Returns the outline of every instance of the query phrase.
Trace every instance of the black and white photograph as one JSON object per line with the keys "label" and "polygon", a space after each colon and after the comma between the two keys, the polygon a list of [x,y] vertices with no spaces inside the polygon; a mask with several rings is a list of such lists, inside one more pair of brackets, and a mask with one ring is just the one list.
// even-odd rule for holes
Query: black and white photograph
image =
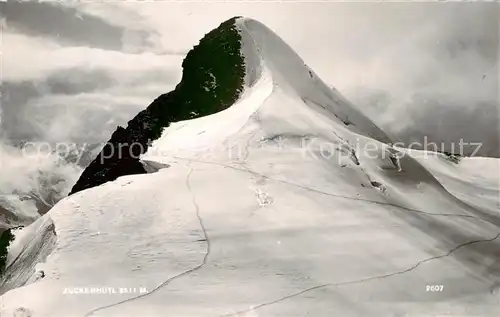
{"label": "black and white photograph", "polygon": [[179,0],[1,0],[0,9],[0,317],[500,317],[500,118],[499,85],[500,3],[495,1]]}

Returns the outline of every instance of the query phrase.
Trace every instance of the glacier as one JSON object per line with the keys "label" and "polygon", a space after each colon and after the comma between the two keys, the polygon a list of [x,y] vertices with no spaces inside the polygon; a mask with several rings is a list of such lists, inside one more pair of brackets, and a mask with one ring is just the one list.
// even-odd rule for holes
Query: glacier
{"label": "glacier", "polygon": [[286,43],[260,22],[247,18],[238,18],[236,24],[241,35],[246,67],[245,89],[238,101],[226,110],[199,118],[171,123],[141,158],[154,167],[154,173],[128,176],[77,193],[60,201],[46,214],[19,232],[9,250],[6,277],[0,286],[0,316],[66,317],[111,316],[121,317],[282,316],[412,316],[498,316],[500,312],[500,261],[499,160],[491,158],[464,158],[458,163],[451,162],[442,154],[394,147],[386,134],[336,90],[327,86]]}

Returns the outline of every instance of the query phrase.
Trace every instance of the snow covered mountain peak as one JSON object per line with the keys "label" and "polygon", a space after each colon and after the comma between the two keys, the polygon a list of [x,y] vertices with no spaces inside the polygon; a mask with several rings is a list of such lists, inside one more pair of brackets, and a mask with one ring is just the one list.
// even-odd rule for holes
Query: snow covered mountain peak
{"label": "snow covered mountain peak", "polygon": [[[81,187],[30,226],[20,231],[9,249],[5,276],[0,286],[0,316],[29,311],[35,317],[144,316],[220,317],[225,316],[355,316],[364,317],[470,315],[497,317],[500,300],[500,216],[498,212],[498,161],[494,159],[466,158],[454,163],[440,154],[393,148],[384,133],[336,91],[329,89],[279,37],[256,20],[239,18],[226,21],[222,29],[208,35],[198,48],[214,48],[210,44],[226,43],[224,53],[246,63],[235,68],[211,69],[196,77],[184,77],[177,90],[158,100],[112,136],[112,144],[141,142],[153,135],[155,140],[136,157],[110,156],[104,164],[94,163]],[[214,102],[208,108],[198,107],[202,96],[215,92],[232,92],[224,104]],[[149,174],[140,171],[144,163],[161,167]],[[235,73],[238,80],[234,86],[219,85],[224,78],[231,82]],[[193,53],[188,60],[205,61],[206,56]],[[190,98],[183,93],[188,91],[202,93]],[[182,110],[169,111],[179,101]]]}
{"label": "snow covered mountain peak", "polygon": [[290,46],[271,30],[263,24],[255,20],[247,18],[241,18],[236,22],[241,32],[243,54],[246,58],[246,65],[247,82],[253,83],[263,67],[267,67],[272,77],[274,85],[287,94],[297,96],[308,106],[335,118],[335,121],[348,127],[354,131],[365,135],[383,142],[390,142],[389,137],[370,120],[363,115],[355,106],[344,98],[338,91],[327,86],[305,63]]}
{"label": "snow covered mountain peak", "polygon": [[[193,151],[202,143],[201,151],[212,151],[226,140],[239,139],[232,134],[237,132],[241,133],[243,128],[260,130],[251,132],[258,135],[262,139],[275,138],[281,135],[310,136],[319,136],[323,133],[327,133],[330,140],[333,130],[343,135],[342,131],[349,131],[353,137],[374,139],[383,143],[391,143],[389,137],[359,110],[336,90],[329,87],[309,68],[293,49],[271,30],[261,23],[252,19],[239,17],[234,20],[240,39],[241,47],[240,51],[244,61],[244,82],[243,93],[237,101],[225,110],[207,116],[195,118],[189,122],[179,121],[167,126],[162,138],[152,142],[156,144],[163,142],[178,143],[175,149],[168,147],[171,155],[173,150]],[[190,131],[186,126],[204,126],[203,131]],[[159,150],[153,147],[148,150],[146,157]],[[253,128],[249,128],[252,122],[258,122]],[[267,124],[261,124],[264,120],[269,120]],[[235,145],[241,148],[243,144]]]}
{"label": "snow covered mountain peak", "polygon": [[[129,122],[126,128],[118,128],[100,154],[87,168],[73,188],[71,194],[115,179],[121,176],[146,172],[138,160],[138,156],[145,153],[151,142],[158,139],[164,128],[169,127],[171,123],[213,115],[219,116],[221,111],[230,108],[240,98],[243,91],[251,89],[266,72],[272,82],[274,95],[292,96],[300,103],[300,107],[310,108],[319,115],[331,118],[334,124],[344,126],[349,130],[385,143],[390,142],[386,134],[367,118],[338,92],[327,86],[281,38],[268,28],[259,22],[251,19],[235,17],[224,22],[217,28],[207,34],[187,55],[183,62],[183,77],[175,90],[161,96]],[[295,124],[293,120],[300,120],[300,110],[295,110],[291,106],[275,112],[280,120]],[[247,108],[261,107],[259,103],[252,102]]]}
{"label": "snow covered mountain peak", "polygon": [[205,35],[195,47],[189,51],[182,64],[183,70],[182,80],[175,89],[158,97],[146,108],[129,121],[126,128],[118,127],[95,160],[86,168],[70,193],[73,194],[82,190],[103,184],[125,175],[147,173],[139,159],[139,155],[143,154],[149,146],[150,142],[157,139],[165,128],[173,122],[201,117],[215,113],[228,108],[238,99],[244,88],[244,81],[245,73],[243,56],[240,51],[241,45],[241,39],[235,24],[236,17],[219,24],[221,25]]}

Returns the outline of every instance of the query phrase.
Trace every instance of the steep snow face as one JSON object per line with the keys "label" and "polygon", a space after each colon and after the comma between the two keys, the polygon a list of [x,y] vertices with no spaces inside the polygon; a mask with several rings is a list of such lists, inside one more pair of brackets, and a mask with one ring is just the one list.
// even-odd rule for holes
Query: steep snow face
{"label": "steep snow face", "polygon": [[[156,173],[123,177],[64,199],[33,225],[23,230],[25,238],[16,243],[9,254],[9,286],[0,299],[0,315],[9,315],[21,307],[38,317],[131,316],[181,316],[185,317],[226,316],[420,316],[468,316],[497,317],[500,303],[500,215],[494,204],[498,174],[475,172],[479,168],[494,169],[498,162],[466,157],[456,165],[438,156],[427,156],[422,152],[396,149],[378,140],[386,140],[382,132],[334,91],[327,90],[317,77],[312,78],[299,58],[275,35],[256,21],[243,19],[239,22],[247,64],[246,91],[233,106],[217,114],[170,125],[142,158],[154,166],[163,166]],[[486,201],[470,197],[488,193]],[[343,124],[347,115],[352,124]],[[50,243],[54,234],[58,242]]]}
{"label": "steep snow face", "polygon": [[40,218],[29,226],[21,230],[14,230],[15,239],[10,245],[6,265],[6,272],[2,277],[0,284],[0,294],[25,284],[33,282],[37,280],[41,277],[40,272],[36,270],[37,263],[45,260],[48,255],[53,249],[56,238],[54,228],[54,223],[50,217],[45,216]]}
{"label": "steep snow face", "polygon": [[255,20],[242,18],[238,22],[244,39],[246,43],[250,38],[253,45],[272,73],[275,84],[283,89],[289,95],[301,98],[305,103],[319,111],[323,110],[331,116],[335,116],[338,122],[348,126],[354,131],[371,137],[383,142],[391,142],[386,134],[367,118],[351,103],[344,98],[338,91],[327,86],[283,40],[271,30],[261,23]]}

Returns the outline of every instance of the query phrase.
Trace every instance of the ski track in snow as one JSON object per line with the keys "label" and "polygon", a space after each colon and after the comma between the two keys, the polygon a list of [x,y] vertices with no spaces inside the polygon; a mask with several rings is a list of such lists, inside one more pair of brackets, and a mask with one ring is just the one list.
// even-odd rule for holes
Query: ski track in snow
{"label": "ski track in snow", "polygon": [[[88,317],[99,311],[117,306],[146,297],[158,291],[172,282],[180,278],[199,270],[205,266],[209,257],[211,248],[211,242],[208,235],[202,218],[200,214],[200,209],[190,185],[190,178],[194,170],[191,166],[191,162],[214,165],[256,175],[268,180],[278,182],[318,194],[339,198],[360,201],[368,203],[393,207],[400,209],[427,215],[434,216],[468,218],[490,223],[486,220],[472,215],[437,213],[432,213],[406,207],[391,203],[348,196],[325,192],[317,189],[272,177],[253,171],[246,165],[248,157],[250,153],[249,149],[251,140],[255,137],[257,130],[248,137],[245,149],[245,154],[242,162],[236,162],[241,168],[221,163],[208,161],[197,159],[173,156],[173,158],[187,162],[190,170],[186,178],[186,186],[192,197],[192,203],[195,208],[196,214],[204,235],[204,240],[207,244],[207,249],[202,262],[197,266],[172,277],[168,279],[151,291],[116,303],[95,309],[83,316]],[[380,279],[383,279],[407,273],[416,269],[421,265],[428,262],[450,256],[455,252],[463,248],[474,244],[492,242],[500,237],[500,231],[496,236],[490,239],[483,239],[470,241],[460,244],[444,254],[424,259],[419,261],[414,265],[404,270],[386,274],[345,282],[320,284],[275,300],[256,305],[249,309],[240,311],[235,313],[220,315],[217,317],[226,317],[239,316],[292,298],[297,297],[309,292],[330,287],[337,287],[367,282]]]}
{"label": "ski track in snow", "polygon": [[[424,211],[441,211],[426,207],[410,208],[417,206],[410,201],[400,201],[369,196],[373,199],[356,196],[350,193],[344,194],[336,187],[323,192],[316,182],[310,185],[297,183],[293,177],[289,180],[279,175],[273,175],[273,171],[259,173],[249,158],[253,158],[257,146],[259,133],[264,134],[259,142],[279,142],[283,138],[290,141],[306,137],[325,137],[324,131],[328,131],[333,123],[338,124],[342,131],[346,131],[350,134],[332,132],[337,139],[341,150],[349,154],[354,164],[359,165],[360,152],[356,153],[352,139],[346,136],[362,135],[377,140],[385,144],[390,145],[383,132],[348,103],[334,87],[332,91],[304,64],[306,71],[301,66],[302,61],[285,43],[274,37],[274,33],[266,31],[264,26],[259,26],[259,23],[249,21],[248,25],[244,23],[240,25],[256,52],[256,59],[248,59],[252,62],[257,62],[251,74],[256,76],[251,79],[253,84],[248,87],[248,94],[240,96],[241,101],[247,103],[236,105],[242,111],[230,112],[222,116],[202,119],[201,128],[195,123],[184,122],[174,129],[169,130],[170,133],[181,130],[172,138],[195,142],[185,147],[184,141],[180,145],[181,151],[190,150],[189,146],[193,146],[194,156],[186,157],[168,155],[168,157],[180,162],[188,168],[175,175],[175,180],[185,181],[185,185],[188,192],[184,192],[181,198],[184,207],[189,212],[192,205],[199,223],[199,229],[195,219],[191,218],[199,238],[196,242],[204,242],[206,249],[200,244],[195,244],[203,249],[196,250],[194,261],[174,273],[154,280],[152,286],[157,285],[149,292],[118,301],[107,305],[93,304],[98,307],[90,310],[88,306],[78,310],[78,314],[85,314],[84,317],[94,316],[107,309],[120,307],[119,315],[124,316],[127,309],[123,305],[149,296],[156,293],[160,300],[171,301],[175,307],[175,300],[169,292],[167,286],[172,282],[189,276],[203,268],[204,275],[208,274],[209,268],[204,268],[211,256],[211,241],[200,213],[201,191],[196,195],[192,187],[196,185],[192,177],[195,171],[202,171],[194,168],[195,164],[210,164],[214,170],[228,168],[243,174],[245,180],[258,178],[257,184],[263,183],[267,180],[283,187],[307,198],[316,198],[320,195],[331,197],[340,203],[342,199],[360,202],[359,206],[364,206],[369,204],[385,206],[384,211],[393,214],[402,213],[407,215],[414,213],[435,217],[450,217],[471,219],[469,223],[476,221],[495,225],[499,229],[499,224],[487,217],[482,217],[480,208],[472,209],[467,213],[468,208],[462,209],[462,213],[438,213]],[[320,289],[326,290],[351,285],[371,286],[362,283],[377,282],[390,283],[389,278],[399,276],[398,282],[404,282],[406,278],[413,277],[403,274],[410,273],[416,275],[429,269],[422,264],[430,263],[447,264],[445,258],[453,262],[461,257],[458,251],[480,244],[495,243],[500,237],[500,233],[495,229],[486,235],[481,232],[473,238],[462,239],[432,252],[416,249],[428,252],[419,256],[412,254],[412,259],[390,270],[385,264],[381,273],[378,266],[368,272],[350,277],[340,277],[321,276],[314,282],[290,289],[286,292],[282,287],[276,295],[264,294],[254,299],[246,298],[247,304],[236,308],[230,312],[226,310],[216,310],[211,313],[220,317],[243,316],[258,310],[293,299]],[[238,159],[229,161],[209,161],[197,155],[199,145],[205,146],[206,141],[219,142],[222,137],[223,143],[238,151]],[[259,204],[262,207],[273,203],[273,197],[269,196],[257,186],[254,190]],[[197,284],[188,283],[186,291],[190,300],[186,306],[198,305],[191,300],[198,300],[197,294],[190,294],[191,290],[197,289]],[[389,150],[395,157],[389,156],[394,166],[401,170],[397,150],[389,146]],[[31,300],[29,291],[14,294],[22,298],[20,303],[13,296],[7,297],[15,303],[24,304],[26,294],[29,302]],[[52,300],[48,295],[39,303],[34,303],[40,307],[46,306],[53,311],[48,316],[54,316],[55,309],[49,305],[59,306],[57,302],[47,305],[44,300]],[[166,150],[179,146],[177,142],[169,143],[168,137],[166,143],[157,145],[157,149]],[[453,197],[467,206],[469,201],[461,199],[443,186],[443,195]],[[210,127],[226,120],[234,123],[227,125],[227,132],[224,125],[211,132]],[[231,294],[226,294],[225,305],[232,306],[237,304],[230,300]],[[373,187],[377,187],[368,173],[370,171],[361,168]],[[279,121],[272,121],[275,116],[289,125],[281,126]],[[298,108],[299,104],[308,105],[314,103],[315,107]],[[252,222],[239,219],[252,230]],[[254,272],[249,272],[250,279],[258,278]],[[228,143],[233,140],[239,141],[238,145]],[[162,301],[159,308],[163,308],[167,305]],[[236,278],[236,283],[241,283],[242,278]],[[150,301],[143,301],[142,305],[148,305]],[[243,254],[243,258],[248,260],[248,254]],[[210,308],[219,308],[210,303]],[[252,103],[259,106],[254,110]],[[27,245],[18,256],[26,251]],[[290,100],[290,108],[285,106]],[[261,126],[252,131],[255,125]],[[350,125],[357,128],[345,128]],[[326,139],[330,140],[330,131]],[[274,133],[271,137],[265,133]],[[129,182],[120,185],[126,186]],[[262,106],[264,111],[260,112]],[[216,259],[210,258],[212,262]]]}
{"label": "ski track in snow", "polygon": [[391,277],[411,272],[418,268],[422,264],[450,256],[455,252],[465,247],[475,244],[492,242],[500,237],[500,231],[496,236],[490,239],[473,240],[459,245],[455,247],[446,253],[441,255],[432,257],[419,261],[414,265],[404,270],[382,275],[350,281],[337,283],[328,283],[315,286],[296,293],[291,294],[281,298],[257,305],[249,309],[230,314],[220,315],[217,317],[228,317],[237,316],[251,312],[292,298],[297,297],[309,292],[330,287],[339,287],[347,285],[357,284]]}
{"label": "ski track in snow", "polygon": [[236,163],[243,167],[241,168],[237,167],[220,163],[189,158],[174,156],[173,158],[187,161],[207,164],[214,165],[239,171],[248,173],[259,176],[268,180],[279,182],[288,185],[308,191],[323,195],[344,199],[360,201],[369,203],[373,204],[389,206],[409,211],[428,215],[432,216],[453,217],[467,218],[479,220],[483,222],[490,223],[490,222],[479,217],[471,215],[459,214],[433,213],[427,212],[420,210],[407,207],[387,202],[384,202],[356,197],[347,196],[343,195],[325,192],[323,191],[306,186],[294,183],[284,180],[272,177],[253,171],[244,165],[240,163]]}
{"label": "ski track in snow", "polygon": [[[259,309],[291,299],[316,290],[331,287],[338,287],[388,278],[398,275],[408,273],[415,270],[421,265],[428,262],[451,256],[455,252],[461,249],[474,244],[492,242],[500,237],[500,232],[490,239],[485,239],[475,240],[463,243],[451,249],[446,253],[441,255],[427,258],[419,261],[415,264],[407,269],[391,273],[345,282],[320,284],[275,300],[256,305],[249,309],[240,311],[235,313],[220,315],[217,317],[228,317],[244,315]],[[431,213],[394,204],[383,202],[329,193],[321,191],[305,186],[278,179],[272,178],[266,175],[258,173],[250,169],[246,164],[249,154],[249,148],[250,142],[256,133],[254,133],[248,138],[245,150],[245,155],[243,162],[239,163],[242,169],[236,167],[218,163],[198,160],[192,160],[187,158],[175,157],[177,159],[186,160],[190,162],[195,161],[199,163],[212,164],[245,172],[262,177],[266,179],[275,181],[303,189],[308,191],[339,198],[349,199],[394,207],[405,210],[435,216],[444,216],[470,218],[488,222],[481,218],[470,215],[444,214]],[[349,143],[335,133],[336,136],[350,147]]]}
{"label": "ski track in snow", "polygon": [[169,278],[155,288],[150,292],[126,299],[116,303],[100,307],[93,310],[85,314],[84,317],[88,317],[99,311],[114,307],[140,299],[144,298],[148,296],[157,292],[175,280],[190,274],[203,268],[206,264],[211,251],[211,242],[208,235],[202,218],[200,214],[200,209],[193,191],[192,191],[190,183],[190,178],[194,170],[190,165],[190,163],[188,163],[190,170],[186,178],[186,186],[192,198],[192,202],[195,209],[196,215],[200,224],[204,236],[204,240],[206,243],[206,251],[202,263],[194,267],[179,274]]}
{"label": "ski track in snow", "polygon": [[[393,277],[414,271],[423,264],[436,260],[451,256],[457,251],[461,249],[475,244],[492,242],[496,240],[500,237],[500,231],[493,238],[474,240],[460,244],[450,250],[444,254],[427,258],[419,261],[409,268],[391,273],[370,277],[345,282],[333,283],[328,283],[317,285],[275,300],[256,305],[249,309],[227,314],[217,316],[219,317],[226,317],[241,316],[259,309],[291,299],[316,290],[332,287],[338,287],[356,284]],[[457,217],[468,218],[489,222],[481,218],[470,215],[448,214],[431,213],[394,204],[383,202],[329,193],[318,190],[305,186],[274,178],[253,171],[246,166],[246,159],[249,154],[247,143],[245,160],[239,164],[243,168],[239,168],[221,163],[178,157],[173,158],[187,161],[215,165],[260,176],[266,179],[279,182],[319,194],[340,198],[360,201],[377,204],[390,206],[405,210],[433,216]],[[254,138],[254,134],[249,139]],[[195,201],[192,202],[197,206]]]}

